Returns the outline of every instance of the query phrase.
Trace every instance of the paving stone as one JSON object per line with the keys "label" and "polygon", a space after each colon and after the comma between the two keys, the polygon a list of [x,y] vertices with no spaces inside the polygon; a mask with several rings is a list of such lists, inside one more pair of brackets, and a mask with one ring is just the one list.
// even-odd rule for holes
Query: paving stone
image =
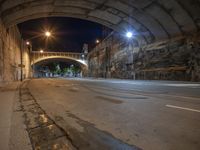
{"label": "paving stone", "polygon": [[47,141],[43,143],[39,146],[37,146],[36,145],[35,150],[45,150],[43,149],[48,150],[72,150],[74,149],[72,145],[71,146],[70,142],[67,141],[65,137],[60,137],[62,138],[55,139],[57,140]]}
{"label": "paving stone", "polygon": [[44,126],[33,129],[30,130],[29,133],[34,146],[36,147],[38,145],[44,145],[42,144],[48,141],[54,140],[60,137],[65,136],[65,135],[56,125],[52,124],[53,125],[50,125],[43,127]]}

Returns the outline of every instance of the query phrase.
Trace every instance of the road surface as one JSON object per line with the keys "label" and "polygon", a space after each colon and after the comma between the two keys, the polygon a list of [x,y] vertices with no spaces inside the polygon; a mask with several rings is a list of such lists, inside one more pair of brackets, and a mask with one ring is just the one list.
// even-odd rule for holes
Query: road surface
{"label": "road surface", "polygon": [[108,80],[94,79],[34,79],[24,82],[20,89],[20,101],[23,108],[25,122],[27,129],[33,148],[38,149],[69,149],[92,150],[154,150],[200,150],[200,84],[181,82],[151,81]]}

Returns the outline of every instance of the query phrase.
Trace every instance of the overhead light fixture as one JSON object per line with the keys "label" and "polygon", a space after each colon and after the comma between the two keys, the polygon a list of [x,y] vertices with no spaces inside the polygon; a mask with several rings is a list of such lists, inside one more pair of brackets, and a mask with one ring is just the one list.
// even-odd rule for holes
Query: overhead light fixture
{"label": "overhead light fixture", "polygon": [[132,38],[133,37],[133,33],[129,31],[126,33],[126,37],[128,38]]}

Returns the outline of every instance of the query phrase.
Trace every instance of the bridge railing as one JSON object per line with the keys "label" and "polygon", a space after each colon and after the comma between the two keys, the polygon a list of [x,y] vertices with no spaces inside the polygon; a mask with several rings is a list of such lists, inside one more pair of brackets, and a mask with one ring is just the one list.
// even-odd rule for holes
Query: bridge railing
{"label": "bridge railing", "polygon": [[44,52],[40,53],[42,52],[32,51],[31,54],[32,60],[34,60],[46,57],[57,56],[62,56],[69,57],[77,59],[81,59],[81,53],[66,52]]}

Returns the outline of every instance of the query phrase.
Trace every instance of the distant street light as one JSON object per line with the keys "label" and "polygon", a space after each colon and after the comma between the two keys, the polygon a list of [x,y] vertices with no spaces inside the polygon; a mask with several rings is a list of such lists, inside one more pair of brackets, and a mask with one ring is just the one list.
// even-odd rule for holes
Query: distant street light
{"label": "distant street light", "polygon": [[45,50],[40,50],[40,53],[43,53],[44,51]]}
{"label": "distant street light", "polygon": [[96,44],[100,43],[100,42],[97,38],[96,43]]}
{"label": "distant street light", "polygon": [[84,60],[85,55],[83,54],[81,56]]}
{"label": "distant street light", "polygon": [[27,40],[26,45],[30,45],[30,42],[28,41]]}

